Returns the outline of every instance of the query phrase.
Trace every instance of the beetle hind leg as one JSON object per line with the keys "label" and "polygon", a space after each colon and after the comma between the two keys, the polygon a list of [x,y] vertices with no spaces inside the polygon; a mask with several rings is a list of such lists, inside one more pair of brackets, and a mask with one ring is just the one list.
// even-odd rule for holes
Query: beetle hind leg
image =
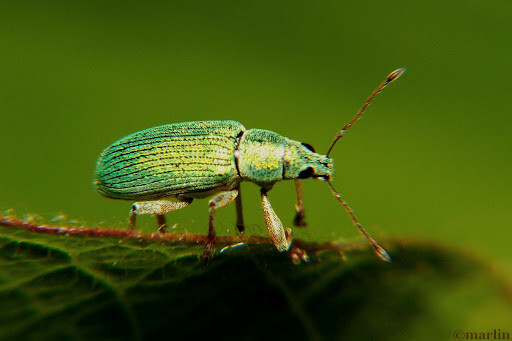
{"label": "beetle hind leg", "polygon": [[215,244],[215,239],[216,235],[214,227],[215,214],[215,210],[222,207],[229,205],[232,201],[236,199],[239,193],[238,189],[234,189],[234,190],[223,192],[217,195],[209,201],[209,225],[208,234],[205,240],[205,251],[200,258],[207,261],[212,258],[212,251]]}
{"label": "beetle hind leg", "polygon": [[153,215],[157,217],[158,228],[158,232],[161,233],[165,232],[166,224],[165,218],[164,214],[170,212],[186,207],[192,203],[192,199],[179,199],[181,200],[176,202],[164,200],[162,200],[135,202],[132,206],[130,213],[129,222],[129,228],[134,229],[136,225],[136,215]]}

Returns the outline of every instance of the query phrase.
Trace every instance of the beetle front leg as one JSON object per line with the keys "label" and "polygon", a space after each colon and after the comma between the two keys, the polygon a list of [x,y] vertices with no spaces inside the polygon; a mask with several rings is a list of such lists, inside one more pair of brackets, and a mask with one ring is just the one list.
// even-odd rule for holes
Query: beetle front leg
{"label": "beetle front leg", "polygon": [[201,257],[201,259],[208,260],[212,258],[212,253],[213,247],[215,243],[215,239],[216,235],[214,227],[215,210],[228,205],[238,196],[239,192],[236,188],[234,190],[223,192],[217,195],[209,201],[209,227],[208,234],[205,241],[205,251]]}
{"label": "beetle front leg", "polygon": [[271,239],[278,251],[282,252],[286,251],[290,248],[291,242],[291,233],[286,233],[282,224],[279,218],[273,209],[268,198],[267,190],[262,187],[261,192],[262,205],[265,222]]}
{"label": "beetle front leg", "polygon": [[158,232],[164,232],[166,225],[164,214],[168,212],[174,211],[186,207],[192,203],[192,199],[181,199],[177,202],[163,200],[149,201],[135,202],[132,206],[129,219],[129,227],[134,230],[136,223],[136,215],[157,215]]}
{"label": "beetle front leg", "polygon": [[304,207],[302,191],[302,187],[301,183],[299,179],[296,179],[295,181],[297,197],[297,202],[295,206],[296,214],[294,220],[294,225],[298,227],[305,227],[308,225],[307,224],[304,219],[305,214]]}

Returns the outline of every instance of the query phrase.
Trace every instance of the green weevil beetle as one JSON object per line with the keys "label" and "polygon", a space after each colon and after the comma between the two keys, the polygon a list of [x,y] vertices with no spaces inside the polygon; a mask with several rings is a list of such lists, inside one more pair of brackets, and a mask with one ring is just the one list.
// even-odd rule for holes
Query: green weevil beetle
{"label": "green weevil beetle", "polygon": [[113,143],[100,154],[96,167],[94,183],[98,192],[106,197],[134,201],[129,218],[130,227],[135,228],[136,216],[147,214],[157,216],[158,231],[163,232],[166,226],[164,214],[186,207],[195,199],[213,196],[209,203],[209,226],[203,258],[211,258],[215,240],[214,218],[215,210],[236,201],[237,227],[241,234],[244,230],[240,185],[241,181],[251,181],[261,187],[261,197],[264,219],[272,242],[280,253],[289,250],[291,245],[291,228],[286,230],[268,200],[268,192],[277,181],[294,179],[296,183],[297,195],[295,226],[305,226],[301,184],[300,179],[312,178],[326,181],[335,197],[347,211],[355,225],[370,243],[378,257],[388,262],[392,259],[385,250],[369,235],[356,218],[352,210],[333,186],[330,180],[334,171],[334,161],[329,156],[334,146],[360,117],[373,99],[389,84],[401,76],[405,69],[401,68],[392,72],[371,94],[351,121],[338,132],[326,155],[317,154],[311,145],[295,141],[268,130],[258,129],[246,129],[241,123],[229,120],[221,121],[203,121],[168,124],[136,132]]}

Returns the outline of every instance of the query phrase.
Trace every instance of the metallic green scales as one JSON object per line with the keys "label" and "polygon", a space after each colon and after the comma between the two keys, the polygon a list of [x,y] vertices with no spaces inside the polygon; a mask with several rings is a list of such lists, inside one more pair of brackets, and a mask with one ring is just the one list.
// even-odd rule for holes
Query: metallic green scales
{"label": "metallic green scales", "polygon": [[147,129],[127,136],[117,141],[103,151],[97,162],[95,184],[98,191],[105,196],[118,199],[137,200],[153,199],[193,192],[196,197],[207,195],[210,190],[230,189],[238,183],[235,155],[238,139],[246,129],[237,121],[200,121],[169,124]]}
{"label": "metallic green scales", "polygon": [[[205,239],[205,250],[202,259],[211,259],[216,238],[215,227],[215,211],[236,201],[237,229],[242,234],[244,230],[240,181],[250,181],[260,186],[263,213],[270,238],[280,253],[290,249],[292,236],[291,229],[285,228],[270,204],[268,193],[277,182],[284,180],[295,180],[297,196],[296,213],[294,225],[305,227],[301,180],[309,178],[319,179],[327,182],[333,195],[347,211],[354,224],[367,239],[381,259],[390,261],[389,255],[365,230],[355,217],[354,213],[330,181],[334,168],[334,162],[329,156],[334,146],[361,116],[372,100],[388,85],[399,77],[405,70],[399,69],[392,72],[368,98],[352,120],[338,132],[326,155],[316,153],[311,145],[292,140],[271,131],[260,129],[247,130],[237,121],[204,121],[169,124],[147,129],[130,135],[115,142],[101,153],[96,166],[95,183],[98,192],[107,197],[119,199],[133,200],[129,221],[130,228],[135,228],[137,215],[153,215],[157,217],[158,232],[163,233],[167,227],[164,214],[182,209],[190,205],[194,198],[213,196],[209,201],[208,234]],[[306,253],[298,248],[293,248],[292,255],[294,262],[308,259]]]}

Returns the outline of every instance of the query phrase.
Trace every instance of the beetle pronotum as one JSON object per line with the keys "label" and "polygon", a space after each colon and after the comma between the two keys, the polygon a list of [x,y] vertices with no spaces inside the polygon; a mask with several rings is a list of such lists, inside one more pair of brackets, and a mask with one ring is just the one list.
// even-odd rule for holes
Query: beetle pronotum
{"label": "beetle pronotum", "polygon": [[203,257],[211,258],[215,239],[214,219],[216,210],[236,200],[237,227],[241,234],[244,230],[240,185],[241,181],[252,181],[261,187],[261,198],[264,218],[271,240],[280,252],[289,250],[291,243],[291,229],[285,229],[270,203],[268,193],[275,183],[282,180],[295,179],[297,194],[296,216],[294,222],[295,226],[304,226],[304,211],[300,179],[313,178],[326,181],[333,195],[347,211],[354,224],[367,239],[377,255],[386,262],[392,260],[387,252],[369,235],[356,218],[352,210],[333,186],[330,180],[334,170],[334,162],[329,156],[333,148],[346,132],[362,115],[372,100],[388,85],[399,77],[406,70],[401,68],[392,72],[367,99],[361,108],[350,122],[338,132],[326,155],[317,154],[312,146],[289,139],[271,131],[259,129],[247,130],[241,123],[234,121],[203,121],[168,124],[140,131],[122,138],[111,145],[102,152],[97,163],[94,183],[98,192],[106,197],[134,201],[129,219],[130,227],[134,229],[137,215],[148,214],[157,216],[159,232],[163,232],[166,226],[164,214],[188,206],[196,198],[214,196],[209,202],[209,227]]}

